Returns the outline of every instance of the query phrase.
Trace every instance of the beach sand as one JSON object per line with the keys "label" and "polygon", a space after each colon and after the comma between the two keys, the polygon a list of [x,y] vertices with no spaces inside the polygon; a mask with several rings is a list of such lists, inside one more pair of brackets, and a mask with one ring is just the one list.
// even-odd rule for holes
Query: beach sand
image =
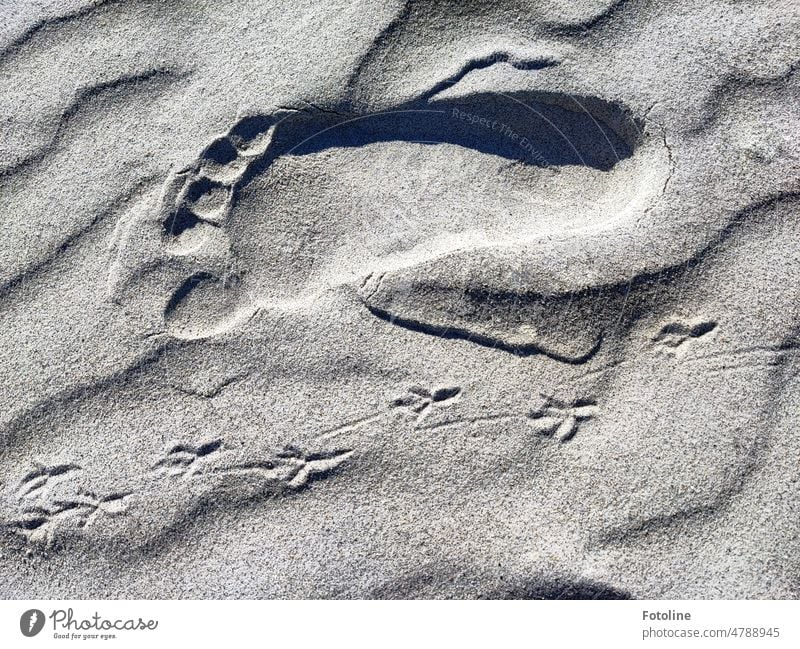
{"label": "beach sand", "polygon": [[797,598],[800,581],[800,377],[800,141],[800,8],[795,1],[502,0],[494,2],[122,0],[20,3],[3,0],[0,11],[0,598]]}

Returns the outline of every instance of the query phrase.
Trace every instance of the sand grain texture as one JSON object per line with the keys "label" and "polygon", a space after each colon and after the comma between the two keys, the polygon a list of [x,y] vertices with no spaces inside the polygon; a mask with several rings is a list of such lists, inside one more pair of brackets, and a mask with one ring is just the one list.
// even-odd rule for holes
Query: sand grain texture
{"label": "sand grain texture", "polygon": [[800,10],[795,2],[598,0],[239,2],[132,0],[40,2],[0,2],[0,435],[0,596],[7,598],[797,598],[799,586],[800,394],[800,211]]}

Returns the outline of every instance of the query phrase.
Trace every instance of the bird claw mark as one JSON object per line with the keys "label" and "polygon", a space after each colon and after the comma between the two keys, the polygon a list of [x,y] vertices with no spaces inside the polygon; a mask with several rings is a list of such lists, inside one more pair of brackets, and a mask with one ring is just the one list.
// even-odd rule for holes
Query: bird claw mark
{"label": "bird claw mark", "polygon": [[182,476],[187,479],[198,471],[197,461],[213,453],[221,448],[223,440],[217,439],[195,446],[184,444],[176,444],[168,451],[166,456],[158,461],[152,468],[158,472],[165,472],[171,476]]}
{"label": "bird claw mark", "polygon": [[242,462],[229,461],[224,456],[210,457],[223,446],[220,439],[197,446],[179,444],[170,449],[166,457],[160,460],[154,465],[154,469],[174,478],[179,477],[183,480],[205,479],[211,476],[218,478],[244,474],[255,476],[271,485],[271,491],[279,492],[283,490],[298,491],[314,480],[329,475],[354,453],[351,449],[309,452],[303,450],[293,445],[287,445],[270,457]]}
{"label": "bird claw mark", "polygon": [[[188,512],[197,500],[218,502],[214,496],[223,493],[231,496],[233,500],[249,500],[255,498],[287,496],[307,488],[312,482],[329,477],[355,453],[349,448],[310,450],[288,445],[265,458],[237,461],[233,451],[224,451],[221,438],[196,444],[178,443],[169,447],[164,456],[151,467],[151,475],[162,480],[192,481],[192,488],[182,488],[180,501],[186,498],[184,505]],[[48,484],[54,476],[66,476],[80,469],[79,465],[65,464],[49,467],[40,465],[23,477],[18,495],[19,505],[17,511],[10,519],[0,524],[0,528],[22,536],[31,544],[51,548],[58,539],[62,540],[70,534],[98,524],[102,518],[119,516],[130,512],[128,498],[148,495],[145,486],[149,481],[144,479],[140,490],[119,491],[101,495],[66,481],[60,482],[58,491]],[[157,489],[149,495],[156,498],[162,489]]]}
{"label": "bird claw mark", "polygon": [[313,481],[327,477],[333,473],[336,469],[353,455],[354,451],[349,448],[337,451],[316,453],[308,453],[297,459],[300,463],[295,474],[287,484],[288,488],[296,491],[304,488]]}
{"label": "bird claw mark", "polygon": [[[186,495],[190,500],[199,498],[206,500],[221,492],[231,495],[235,501],[268,496],[285,496],[305,489],[314,481],[328,477],[355,454],[351,448],[307,450],[289,444],[266,458],[236,461],[232,451],[220,452],[223,447],[221,438],[197,444],[179,443],[172,446],[151,468],[156,477],[192,482],[193,486]],[[11,520],[0,524],[0,528],[23,536],[29,543],[50,548],[59,538],[94,525],[103,517],[119,516],[129,512],[129,498],[148,494],[135,491],[117,491],[104,496],[62,481],[56,494],[48,483],[53,476],[64,476],[80,469],[78,465],[67,464],[51,467],[39,465],[23,478],[18,496],[19,508]]]}
{"label": "bird claw mark", "polygon": [[598,414],[599,409],[594,399],[579,399],[569,402],[562,401],[547,395],[542,395],[544,402],[537,408],[528,414],[528,418],[535,422],[540,435],[554,438],[563,443],[570,441],[574,438],[581,424]]}
{"label": "bird claw mark", "polygon": [[[37,488],[20,496],[20,512],[16,519],[2,526],[21,535],[30,543],[41,544],[47,548],[51,548],[60,531],[71,528],[79,529],[91,526],[102,516],[116,516],[127,512],[127,498],[133,494],[129,492],[116,492],[102,497],[90,491],[81,490],[68,497],[54,496]],[[47,475],[64,475],[79,468],[75,465],[59,465],[55,467],[40,467],[38,476],[31,478],[36,472],[29,473],[25,478],[36,480],[40,479],[43,471]]]}
{"label": "bird claw mark", "polygon": [[80,466],[76,464],[61,464],[49,466],[36,463],[36,468],[28,473],[21,479],[18,494],[19,498],[31,497],[38,492],[47,490],[59,481],[53,479],[62,477],[72,472],[81,470]]}
{"label": "bird claw mark", "polygon": [[412,386],[404,396],[394,399],[389,406],[409,413],[415,417],[415,424],[419,424],[437,404],[445,404],[449,405],[459,398],[463,390],[458,386],[437,387],[431,390],[417,386]]}
{"label": "bird claw mark", "polygon": [[678,348],[690,340],[699,338],[715,330],[718,322],[712,321],[695,320],[687,322],[676,320],[663,326],[659,333],[652,339],[655,343],[674,350]]}

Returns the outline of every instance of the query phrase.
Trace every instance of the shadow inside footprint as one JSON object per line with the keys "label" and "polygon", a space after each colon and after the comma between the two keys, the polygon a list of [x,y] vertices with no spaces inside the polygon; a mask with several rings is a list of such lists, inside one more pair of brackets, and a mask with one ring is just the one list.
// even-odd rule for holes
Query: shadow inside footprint
{"label": "shadow inside footprint", "polygon": [[[566,109],[567,98],[556,94],[520,92],[499,94],[478,93],[458,100],[441,100],[419,105],[414,104],[384,113],[352,117],[346,121],[323,113],[318,123],[310,128],[306,125],[299,145],[290,149],[291,155],[302,156],[333,148],[360,147],[383,142],[404,142],[434,145],[449,144],[535,166],[554,166],[579,165],[605,172],[632,155],[635,142],[621,134],[639,130],[621,107],[596,99],[582,98],[581,103]],[[329,123],[337,124],[335,128],[324,128]]]}

